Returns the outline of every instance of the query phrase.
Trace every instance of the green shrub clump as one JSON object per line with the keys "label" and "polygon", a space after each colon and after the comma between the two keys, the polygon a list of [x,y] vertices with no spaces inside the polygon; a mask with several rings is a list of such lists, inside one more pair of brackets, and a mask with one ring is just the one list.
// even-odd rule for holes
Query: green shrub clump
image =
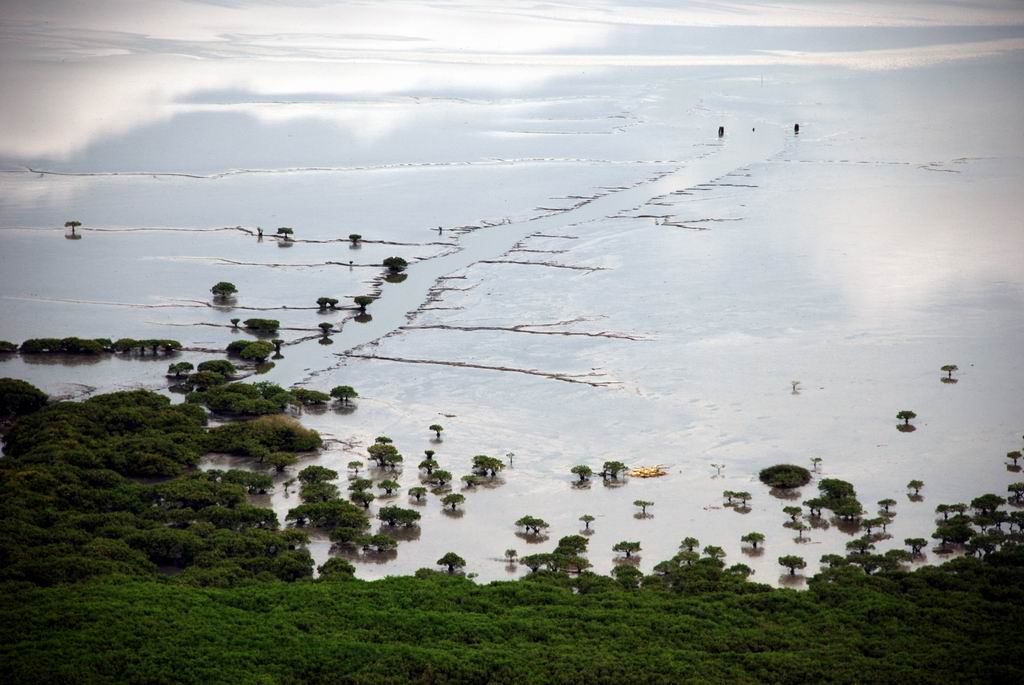
{"label": "green shrub clump", "polygon": [[147,350],[150,350],[155,356],[160,350],[167,354],[181,350],[182,346],[180,342],[176,340],[166,339],[143,339],[121,338],[112,343],[110,347],[111,351],[122,353],[131,353],[136,351],[141,355],[145,355]]}
{"label": "green shrub clump", "polygon": [[258,318],[252,318],[244,321],[244,326],[252,330],[263,332],[274,332],[280,327],[280,323],[278,320]]}
{"label": "green shrub clump", "polygon": [[263,341],[241,340],[237,340],[230,343],[226,349],[227,353],[237,355],[244,360],[261,362],[267,359],[275,350],[274,346],[270,343]]}
{"label": "green shrub clump", "polygon": [[0,378],[0,421],[34,412],[45,406],[48,401],[48,396],[32,384],[21,380],[8,378]]}
{"label": "green shrub clump", "polygon": [[65,338],[39,338],[29,339],[23,342],[20,347],[21,352],[27,354],[54,353],[97,355],[111,350],[112,342],[108,339],[87,339],[75,337]]}
{"label": "green shrub clump", "polygon": [[280,413],[293,401],[291,395],[280,386],[269,382],[249,383],[230,383],[192,392],[186,396],[186,402],[204,405],[214,413],[232,415],[262,415]]}
{"label": "green shrub clump", "polygon": [[331,396],[326,393],[299,387],[293,387],[289,391],[296,402],[304,406],[316,406],[325,404],[331,401]]}
{"label": "green shrub clump", "polygon": [[230,423],[215,427],[209,431],[206,446],[210,451],[237,455],[262,457],[264,453],[281,452],[306,452],[318,449],[323,445],[320,435],[314,430],[305,428],[296,420],[283,416],[264,416],[250,421]]}
{"label": "green shrub clump", "polygon": [[199,372],[207,371],[216,373],[226,377],[234,375],[237,371],[236,367],[228,360],[208,360],[198,364],[196,370]]}
{"label": "green shrub clump", "polygon": [[772,487],[779,488],[796,488],[807,484],[811,479],[811,475],[810,471],[800,466],[789,464],[779,464],[761,470],[759,474],[759,479],[764,483]]}

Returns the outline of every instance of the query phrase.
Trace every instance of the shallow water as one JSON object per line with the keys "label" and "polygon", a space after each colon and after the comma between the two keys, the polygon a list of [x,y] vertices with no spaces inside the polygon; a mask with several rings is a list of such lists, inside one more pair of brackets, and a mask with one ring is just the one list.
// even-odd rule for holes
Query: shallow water
{"label": "shallow water", "polygon": [[[692,534],[756,569],[756,580],[780,583],[779,554],[802,554],[813,573],[822,554],[841,551],[851,535],[830,524],[796,543],[779,498],[756,480],[759,468],[822,457],[822,475],[853,481],[866,508],[888,496],[900,502],[888,547],[931,533],[934,505],[999,491],[1018,478],[999,457],[1021,443],[1024,317],[1022,182],[1024,91],[1019,7],[991,2],[970,15],[927,4],[911,17],[898,6],[845,5],[846,13],[756,5],[728,26],[708,25],[723,7],[644,3],[607,14],[597,4],[538,13],[528,6],[408,8],[421,21],[399,22],[374,8],[304,8],[284,17],[272,8],[195,7],[154,25],[155,11],[103,19],[125,31],[68,38],[64,28],[42,28],[46,6],[12,5],[5,33],[33,26],[5,44],[0,82],[24,95],[4,104],[0,178],[0,339],[71,335],[180,338],[190,348],[221,348],[240,335],[228,320],[262,315],[282,321],[285,354],[263,378],[320,389],[351,383],[361,394],[353,409],[306,410],[300,419],[333,440],[322,454],[302,460],[343,468],[380,434],[390,435],[410,463],[399,476],[404,489],[419,481],[414,465],[427,448],[458,478],[475,454],[515,455],[498,484],[469,492],[463,513],[445,513],[433,494],[422,506],[423,524],[391,557],[356,556],[360,577],[408,573],[456,550],[484,580],[522,575],[501,553],[548,550],[587,513],[596,516],[589,557],[598,572],[611,569],[615,541],[640,540],[645,572]],[[127,386],[166,390],[165,360],[13,358],[0,359],[0,375],[26,378],[52,393],[75,397]],[[574,488],[569,467],[612,460],[670,466],[665,478]],[[351,320],[351,311],[317,313],[314,299],[380,292],[367,324]],[[519,537],[512,522],[528,513],[552,523],[547,542]],[[53,103],[71,84],[107,89],[56,116]],[[381,283],[380,260],[394,254],[412,262],[403,283]],[[221,279],[240,286],[234,307],[210,306],[208,287]],[[324,36],[306,22],[341,15],[361,30]],[[298,496],[280,489],[260,502],[283,518]],[[324,319],[342,326],[330,346],[304,341]],[[749,512],[722,507],[721,491],[751,491]],[[768,549],[758,556],[740,548],[741,534],[765,532]],[[268,235],[279,225],[294,226],[299,240],[285,248]],[[895,412],[915,409],[917,432],[897,432]],[[74,215],[88,230],[71,242],[58,227]],[[903,484],[914,477],[926,481],[923,501],[909,501]],[[99,14],[65,15],[66,24],[95,29]],[[311,546],[318,563],[336,551],[318,534]],[[939,366],[958,363],[958,384],[941,384]],[[635,498],[655,501],[650,518],[636,518]],[[203,467],[246,466],[240,459],[210,457]],[[345,240],[352,231],[379,242],[352,249]],[[439,443],[425,428],[436,421],[446,426]]]}

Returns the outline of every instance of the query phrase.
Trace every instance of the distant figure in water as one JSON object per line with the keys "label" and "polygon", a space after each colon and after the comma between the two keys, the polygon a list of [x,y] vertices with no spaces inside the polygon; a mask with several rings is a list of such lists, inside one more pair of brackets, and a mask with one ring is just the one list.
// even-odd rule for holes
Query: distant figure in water
{"label": "distant figure in water", "polygon": [[353,266],[353,260],[350,260],[349,263],[349,267],[352,268]]}
{"label": "distant figure in water", "polygon": [[438,226],[438,230],[439,234],[443,232],[443,230],[442,226]]}
{"label": "distant figure in water", "polygon": [[719,138],[724,137],[724,135],[725,131],[724,126],[719,126],[718,131],[718,136]]}
{"label": "distant figure in water", "polygon": [[258,235],[258,241],[262,241],[263,237],[263,233],[261,227],[257,227]]}
{"label": "distant figure in water", "polygon": [[794,134],[798,135],[800,130],[800,126],[799,123],[795,123],[797,124],[794,124]]}

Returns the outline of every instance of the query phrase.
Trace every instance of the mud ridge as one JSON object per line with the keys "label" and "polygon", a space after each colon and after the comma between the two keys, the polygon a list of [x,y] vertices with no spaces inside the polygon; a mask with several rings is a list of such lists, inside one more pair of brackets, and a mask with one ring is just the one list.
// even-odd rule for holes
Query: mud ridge
{"label": "mud ridge", "polygon": [[529,369],[478,364],[466,362],[435,360],[414,359],[347,352],[343,356],[353,358],[370,359],[415,364],[439,365],[460,368],[467,368],[516,373],[540,377],[570,383],[587,385],[593,387],[605,387],[619,385],[619,381],[586,380],[592,378],[601,378],[606,374],[595,372],[579,374],[552,373]]}
{"label": "mud ridge", "polygon": [[638,341],[647,341],[652,339],[643,336],[605,331],[594,332],[568,331],[532,330],[536,328],[565,325],[576,322],[568,321],[549,324],[520,324],[512,326],[471,326],[447,324],[413,325],[401,326],[402,330],[425,330],[429,329],[472,332],[479,331],[500,331],[540,335],[563,336],[594,337]]}
{"label": "mud ridge", "polygon": [[590,272],[608,270],[608,267],[589,267],[561,264],[553,262],[539,262],[516,260],[479,260],[476,264],[512,264],[549,267]]}
{"label": "mud ridge", "polygon": [[[141,309],[213,309],[223,311],[283,311],[319,310],[318,306],[290,306],[286,305],[262,307],[237,305],[215,304],[198,300],[182,300],[169,303],[127,303],[110,301],[55,298],[5,296],[5,299],[25,300],[25,301],[91,305]],[[338,310],[345,309],[356,309],[353,307],[339,307]]]}
{"label": "mud ridge", "polygon": [[540,233],[533,233],[526,237],[529,238],[535,237],[542,238],[563,239],[572,240],[578,240],[580,236],[566,235],[556,235]]}
{"label": "mud ridge", "polygon": [[203,261],[235,266],[249,266],[279,268],[313,268],[329,266],[368,268],[383,268],[381,264],[347,263],[349,262],[330,261],[306,263],[297,263],[251,262],[236,260],[220,257],[185,256],[167,257],[160,259],[192,261]]}

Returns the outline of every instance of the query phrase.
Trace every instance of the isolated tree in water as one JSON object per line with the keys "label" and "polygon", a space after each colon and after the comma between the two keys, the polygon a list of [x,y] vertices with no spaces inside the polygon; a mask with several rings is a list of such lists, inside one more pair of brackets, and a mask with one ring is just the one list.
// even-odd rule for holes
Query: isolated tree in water
{"label": "isolated tree in water", "polygon": [[751,532],[741,537],[741,542],[750,544],[753,549],[757,549],[759,544],[763,543],[765,537],[763,534],[756,532]]}
{"label": "isolated tree in water", "polygon": [[584,522],[586,530],[590,530],[590,523],[596,519],[590,515],[584,515],[579,518],[579,521]]}
{"label": "isolated tree in water", "polygon": [[952,380],[952,373],[958,371],[958,365],[953,364],[942,365],[941,370],[947,374],[947,379]]}
{"label": "isolated tree in water", "polygon": [[465,567],[466,563],[464,559],[458,555],[452,552],[448,552],[437,561],[438,565],[447,567],[447,572],[452,575],[456,569],[461,569]]}
{"label": "isolated tree in water", "polygon": [[499,471],[503,470],[505,466],[504,462],[499,459],[483,455],[477,455],[473,457],[473,470],[480,475],[485,475],[494,478]]}
{"label": "isolated tree in water", "polygon": [[355,303],[358,307],[361,312],[365,312],[367,307],[374,301],[374,297],[363,295],[353,297]]}
{"label": "isolated tree in water", "polygon": [[460,505],[465,502],[465,497],[463,495],[456,493],[451,493],[442,497],[441,501],[444,506],[449,508],[454,511]]}
{"label": "isolated tree in water", "polygon": [[915,479],[908,482],[907,486],[908,490],[913,490],[914,495],[918,495],[921,488],[924,487],[924,482],[920,480]]}
{"label": "isolated tree in water", "polygon": [[76,220],[70,220],[65,222],[64,227],[71,229],[71,235],[75,237],[77,227],[81,226],[81,222]]}
{"label": "isolated tree in water", "polygon": [[232,296],[238,292],[236,286],[230,282],[219,282],[210,288],[212,293],[216,298],[224,299]]}
{"label": "isolated tree in water", "polygon": [[329,308],[334,310],[339,301],[338,299],[329,297],[319,297],[316,301],[320,311],[324,311]]}
{"label": "isolated tree in water", "polygon": [[528,515],[522,517],[515,522],[515,525],[524,528],[527,533],[531,533],[535,535],[540,535],[542,530],[548,528],[549,524],[542,519]]}
{"label": "isolated tree in water", "polygon": [[654,505],[653,501],[641,500],[638,499],[633,502],[633,504],[641,509],[642,515],[646,516],[647,512],[646,509],[649,507]]}
{"label": "isolated tree in water", "polygon": [[910,410],[902,410],[897,413],[896,418],[900,420],[904,421],[904,425],[909,425],[909,421],[917,417],[916,413]]}
{"label": "isolated tree in water", "polygon": [[358,394],[351,386],[344,385],[340,386],[336,386],[330,391],[330,395],[344,405],[348,404],[350,399],[358,397]]}
{"label": "isolated tree in water", "polygon": [[428,428],[428,430],[433,431],[436,435],[436,439],[440,439],[443,428],[440,424],[431,424]]}
{"label": "isolated tree in water", "polygon": [[779,564],[789,569],[790,575],[795,575],[796,569],[804,569],[806,566],[806,562],[802,557],[793,555],[780,556],[778,560]]}
{"label": "isolated tree in water", "polygon": [[359,243],[362,238],[363,237],[359,234],[354,233],[347,236],[353,246],[355,246]]}
{"label": "isolated tree in water", "polygon": [[581,483],[589,480],[593,473],[591,467],[584,465],[578,465],[571,468],[570,472],[578,477]]}
{"label": "isolated tree in water", "polygon": [[622,472],[627,470],[628,467],[621,461],[605,461],[600,474],[604,480],[610,479],[618,479],[618,475]]}
{"label": "isolated tree in water", "polygon": [[626,558],[631,558],[633,554],[641,551],[641,544],[637,541],[620,541],[611,548],[615,552],[619,552],[625,554]]}

